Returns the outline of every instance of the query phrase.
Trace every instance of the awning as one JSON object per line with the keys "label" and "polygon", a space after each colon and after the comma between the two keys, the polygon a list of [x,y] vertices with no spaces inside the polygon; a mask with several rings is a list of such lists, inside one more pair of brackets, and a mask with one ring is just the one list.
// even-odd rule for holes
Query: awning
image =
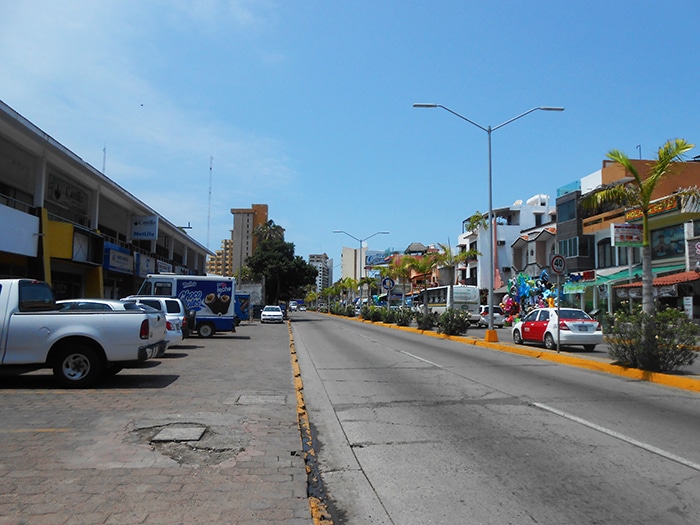
{"label": "awning", "polygon": [[[571,283],[565,283],[563,287],[564,293],[582,293],[588,286],[597,285],[614,285],[620,282],[639,277],[642,275],[642,265],[637,265],[632,268],[631,277],[629,268],[621,269],[606,275],[603,273],[611,269],[596,270],[597,276],[594,281]],[[652,268],[652,274],[656,275],[660,273],[678,272],[680,270],[685,269],[685,264],[678,264],[674,265],[663,266]]]}
{"label": "awning", "polygon": [[[653,281],[653,286],[666,286],[690,282],[700,280],[700,272],[692,271],[686,271],[655,278]],[[629,283],[615,286],[615,288],[626,288],[641,287],[643,283],[639,282]]]}

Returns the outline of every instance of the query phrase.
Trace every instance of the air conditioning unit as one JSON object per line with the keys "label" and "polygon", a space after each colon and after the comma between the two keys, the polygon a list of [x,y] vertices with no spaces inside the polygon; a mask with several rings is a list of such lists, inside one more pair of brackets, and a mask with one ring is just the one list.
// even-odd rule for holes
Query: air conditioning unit
{"label": "air conditioning unit", "polygon": [[505,240],[497,240],[497,245],[500,246],[504,246],[506,244]]}

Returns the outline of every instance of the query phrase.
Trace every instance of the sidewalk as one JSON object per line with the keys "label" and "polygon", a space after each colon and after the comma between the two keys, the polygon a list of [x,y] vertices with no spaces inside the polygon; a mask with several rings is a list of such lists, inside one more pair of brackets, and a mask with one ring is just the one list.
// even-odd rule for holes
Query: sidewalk
{"label": "sidewalk", "polygon": [[244,322],[234,334],[218,335],[210,339],[191,338],[168,350],[163,358],[145,363],[141,368],[127,369],[94,388],[82,390],[57,389],[48,370],[12,377],[0,377],[0,525],[182,524],[235,525],[271,524],[310,525],[314,523],[307,493],[307,477],[299,431],[296,390],[291,372],[290,337],[287,325],[264,325]]}

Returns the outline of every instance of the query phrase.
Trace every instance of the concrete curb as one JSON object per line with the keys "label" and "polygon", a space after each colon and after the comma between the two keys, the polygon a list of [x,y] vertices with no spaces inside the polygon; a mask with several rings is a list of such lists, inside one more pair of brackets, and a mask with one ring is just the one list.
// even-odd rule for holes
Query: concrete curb
{"label": "concrete curb", "polygon": [[391,329],[400,330],[437,338],[451,340],[465,344],[487,348],[498,351],[506,352],[554,362],[567,365],[620,376],[632,379],[695,392],[700,392],[700,376],[686,376],[645,371],[640,369],[628,368],[614,364],[605,358],[589,357],[580,357],[522,346],[497,342],[487,342],[482,339],[465,336],[450,336],[431,331],[420,330],[412,327],[404,327],[356,318],[337,316],[332,317],[353,321],[372,324]]}
{"label": "concrete curb", "polygon": [[287,324],[289,333],[290,351],[297,403],[298,424],[301,437],[302,448],[307,477],[307,491],[310,510],[314,523],[318,524],[323,523],[329,525],[333,525],[333,521],[325,502],[325,492],[318,469],[317,458],[308,414],[304,398],[303,385],[291,324],[288,319]]}

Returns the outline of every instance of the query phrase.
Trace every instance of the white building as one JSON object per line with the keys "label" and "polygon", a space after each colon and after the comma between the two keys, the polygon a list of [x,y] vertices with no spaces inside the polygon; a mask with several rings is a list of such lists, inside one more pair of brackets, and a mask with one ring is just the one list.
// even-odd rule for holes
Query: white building
{"label": "white building", "polygon": [[[482,289],[488,289],[490,285],[489,256],[490,240],[488,235],[494,235],[494,291],[501,294],[505,292],[505,284],[515,273],[548,264],[549,260],[541,251],[553,250],[555,245],[551,229],[557,208],[548,195],[538,194],[525,201],[519,200],[507,207],[493,209],[494,227],[486,228],[482,224],[473,231],[468,230],[471,217],[463,220],[463,232],[458,239],[458,247],[460,251],[475,250],[482,254],[458,267],[459,282],[475,285]],[[523,233],[542,243],[530,245],[529,241],[525,242],[526,251],[520,238]],[[518,256],[518,260],[514,260],[514,253]]]}

